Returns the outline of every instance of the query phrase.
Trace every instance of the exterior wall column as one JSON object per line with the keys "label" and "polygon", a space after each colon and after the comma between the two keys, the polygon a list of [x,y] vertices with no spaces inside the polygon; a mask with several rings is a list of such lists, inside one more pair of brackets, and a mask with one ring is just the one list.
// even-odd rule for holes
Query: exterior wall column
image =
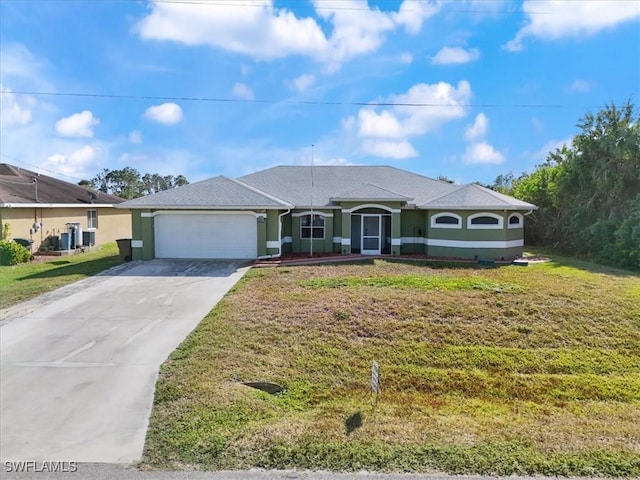
{"label": "exterior wall column", "polygon": [[391,244],[391,254],[395,256],[396,255],[400,255],[401,249],[401,210],[393,210],[391,217],[391,237],[392,235]]}
{"label": "exterior wall column", "polygon": [[351,213],[343,210],[341,212],[342,219],[341,232],[341,251],[343,255],[347,255],[351,254]]}
{"label": "exterior wall column", "polygon": [[155,255],[154,234],[154,216],[151,210],[148,209],[144,210],[131,210],[132,226],[132,260],[149,260],[153,259]]}
{"label": "exterior wall column", "polygon": [[[266,214],[266,255],[275,255],[280,252],[279,229],[279,219],[278,217],[279,211],[275,210],[268,210]],[[259,224],[257,228],[261,228]]]}

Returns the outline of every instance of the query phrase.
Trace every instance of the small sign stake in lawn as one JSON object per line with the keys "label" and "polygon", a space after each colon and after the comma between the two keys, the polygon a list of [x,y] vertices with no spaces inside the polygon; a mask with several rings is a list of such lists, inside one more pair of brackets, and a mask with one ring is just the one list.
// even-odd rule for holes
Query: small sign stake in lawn
{"label": "small sign stake in lawn", "polygon": [[378,395],[380,391],[379,382],[379,365],[374,359],[372,363],[371,376],[371,388],[372,392],[376,395],[375,401],[377,405]]}

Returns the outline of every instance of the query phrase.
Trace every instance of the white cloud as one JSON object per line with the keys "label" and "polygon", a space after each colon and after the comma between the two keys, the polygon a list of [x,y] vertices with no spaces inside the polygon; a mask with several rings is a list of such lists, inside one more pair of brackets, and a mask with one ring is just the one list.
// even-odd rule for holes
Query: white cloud
{"label": "white cloud", "polygon": [[440,11],[441,6],[440,2],[435,1],[429,2],[419,2],[408,0],[404,0],[400,6],[398,12],[391,15],[396,23],[403,26],[408,33],[415,34],[420,32],[423,22]]}
{"label": "white cloud", "polygon": [[233,94],[238,97],[247,100],[254,100],[254,93],[249,87],[242,83],[236,81],[233,88]]}
{"label": "white cloud", "polygon": [[432,58],[432,62],[434,65],[453,64],[462,64],[472,62],[476,60],[480,57],[480,53],[478,49],[473,48],[468,50],[458,47],[449,47],[445,46]]}
{"label": "white cloud", "polygon": [[291,86],[300,93],[306,90],[314,84],[316,80],[315,76],[311,74],[302,74],[291,81]]}
{"label": "white cloud", "polygon": [[413,55],[410,53],[407,52],[400,54],[399,59],[402,64],[411,64],[413,61]]}
{"label": "white cloud", "polygon": [[144,115],[147,119],[166,125],[173,125],[179,123],[183,117],[183,112],[180,106],[175,103],[169,102],[171,103],[166,103],[149,107],[145,112]]}
{"label": "white cloud", "polygon": [[79,178],[85,178],[89,167],[93,165],[97,156],[97,152],[94,147],[87,145],[67,155],[59,153],[51,155],[47,158],[46,167],[56,172],[67,176]]}
{"label": "white cloud", "polygon": [[5,128],[13,126],[23,126],[29,124],[33,119],[32,108],[36,105],[36,100],[30,96],[19,96],[12,93],[10,89],[4,87],[0,83],[0,90],[3,90],[0,94],[0,124]]}
{"label": "white cloud", "polygon": [[473,124],[468,125],[465,129],[464,138],[468,141],[472,141],[484,137],[488,131],[489,125],[489,121],[487,117],[482,113],[477,115],[475,120]]}
{"label": "white cloud", "polygon": [[378,157],[389,158],[398,160],[416,157],[418,153],[412,145],[406,140],[395,141],[373,140],[367,139],[363,143],[362,147],[364,152]]}
{"label": "white cloud", "polygon": [[495,150],[493,146],[484,141],[468,145],[462,157],[463,162],[466,164],[501,164],[505,159],[504,154]]}
{"label": "white cloud", "polygon": [[129,135],[129,139],[130,143],[135,144],[142,144],[142,135],[140,131],[138,130],[133,130]]}
{"label": "white cloud", "polygon": [[529,37],[540,38],[546,40],[556,40],[561,38],[586,36],[595,34],[605,29],[614,27],[618,24],[634,20],[640,16],[640,2],[633,0],[595,0],[573,1],[537,0],[527,0],[521,5],[528,22],[519,30],[514,38],[505,44],[503,48],[509,51],[519,51],[523,49],[523,40]]}
{"label": "white cloud", "polygon": [[93,127],[99,124],[99,120],[95,118],[92,112],[88,110],[83,111],[61,119],[56,122],[55,128],[58,135],[65,137],[90,138],[94,136]]}
{"label": "white cloud", "polygon": [[590,82],[582,79],[577,79],[566,89],[571,92],[580,93],[586,93],[592,90],[593,86]]}
{"label": "white cloud", "polygon": [[372,109],[361,109],[358,113],[358,136],[363,137],[394,138],[401,138],[405,136],[402,126],[394,114],[386,110],[384,110],[379,114]]}
{"label": "white cloud", "polygon": [[366,0],[344,0],[340,2],[317,0],[313,1],[318,21],[311,17],[299,18],[289,9],[275,7],[272,0],[255,0],[250,7],[230,2],[224,4],[197,2],[151,2],[151,13],[137,24],[136,30],[143,39],[168,40],[190,45],[206,45],[245,55],[260,60],[270,60],[295,55],[308,56],[327,65],[329,72],[338,69],[341,64],[359,55],[375,52],[384,41],[384,34],[401,27],[411,34],[419,33],[425,19],[435,14],[440,9],[436,1],[426,3],[404,0],[396,12],[382,12],[377,7],[371,8]]}
{"label": "white cloud", "polygon": [[394,105],[380,110],[373,106],[361,108],[356,117],[348,117],[342,121],[343,128],[348,131],[354,131],[362,141],[362,148],[368,153],[378,156],[398,159],[417,156],[417,152],[409,141],[410,137],[423,135],[434,130],[444,123],[466,116],[468,104],[472,95],[470,83],[461,80],[456,87],[444,82],[433,84],[416,84],[403,94],[392,95],[380,102]]}

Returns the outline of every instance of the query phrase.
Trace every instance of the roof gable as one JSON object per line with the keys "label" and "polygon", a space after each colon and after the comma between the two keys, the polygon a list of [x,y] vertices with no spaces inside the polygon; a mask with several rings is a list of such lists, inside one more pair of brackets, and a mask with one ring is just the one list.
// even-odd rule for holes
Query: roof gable
{"label": "roof gable", "polygon": [[229,208],[282,207],[290,206],[285,202],[267,193],[260,191],[252,186],[246,185],[239,181],[222,176],[218,176],[213,178],[190,184],[127,201],[118,206],[124,208],[132,208],[207,207]]}
{"label": "roof gable", "polygon": [[469,184],[457,187],[455,191],[433,200],[419,205],[422,208],[453,209],[515,209],[530,210],[538,208],[534,205],[499,193],[476,184]]}
{"label": "roof gable", "polygon": [[356,187],[356,188],[332,197],[331,200],[336,201],[406,201],[411,200],[411,198],[369,183]]}

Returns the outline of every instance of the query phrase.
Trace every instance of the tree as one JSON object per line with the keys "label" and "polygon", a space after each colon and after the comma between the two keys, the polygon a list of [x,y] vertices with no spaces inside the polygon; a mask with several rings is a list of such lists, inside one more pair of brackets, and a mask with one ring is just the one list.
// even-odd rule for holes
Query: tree
{"label": "tree", "polygon": [[549,154],[546,162],[530,174],[526,174],[512,182],[514,197],[539,205],[540,209],[533,217],[526,232],[528,240],[539,244],[552,245],[574,254],[586,254],[618,265],[637,268],[640,251],[638,220],[640,216],[640,118],[628,101],[621,109],[612,104],[606,107],[595,115],[588,112],[578,125],[582,131],[573,138],[572,144]]}
{"label": "tree", "polygon": [[105,168],[90,181],[90,185],[94,188],[106,193],[128,199],[136,198],[145,195],[167,190],[188,184],[188,180],[182,174],[175,177],[171,175],[163,176],[156,173],[152,174],[146,172],[142,177],[137,169],[130,167],[126,167],[122,169],[111,171]]}

